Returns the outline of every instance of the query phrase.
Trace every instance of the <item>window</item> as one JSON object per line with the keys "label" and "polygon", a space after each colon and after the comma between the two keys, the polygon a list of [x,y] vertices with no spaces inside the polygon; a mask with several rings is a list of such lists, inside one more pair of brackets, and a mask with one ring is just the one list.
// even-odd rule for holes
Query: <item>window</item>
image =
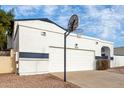
{"label": "window", "polygon": [[110,48],[106,46],[103,46],[101,49],[101,56],[106,59],[110,59]]}

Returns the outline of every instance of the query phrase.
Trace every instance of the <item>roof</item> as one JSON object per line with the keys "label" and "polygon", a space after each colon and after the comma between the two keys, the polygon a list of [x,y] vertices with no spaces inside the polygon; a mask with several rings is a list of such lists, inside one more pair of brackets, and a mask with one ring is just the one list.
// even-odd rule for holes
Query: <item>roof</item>
{"label": "roof", "polygon": [[38,20],[43,21],[54,24],[55,25],[61,28],[62,28],[62,29],[67,31],[68,30],[59,25],[47,18],[32,18],[30,19],[15,19],[12,21],[25,21]]}
{"label": "roof", "polygon": [[119,46],[121,47],[115,47],[115,49],[119,49],[124,48],[124,46]]}

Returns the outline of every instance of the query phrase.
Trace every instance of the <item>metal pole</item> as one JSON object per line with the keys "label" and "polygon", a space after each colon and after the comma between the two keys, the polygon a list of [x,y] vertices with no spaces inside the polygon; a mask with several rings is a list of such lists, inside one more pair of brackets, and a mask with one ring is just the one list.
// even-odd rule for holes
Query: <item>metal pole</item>
{"label": "metal pole", "polygon": [[64,82],[66,82],[66,31],[64,34]]}

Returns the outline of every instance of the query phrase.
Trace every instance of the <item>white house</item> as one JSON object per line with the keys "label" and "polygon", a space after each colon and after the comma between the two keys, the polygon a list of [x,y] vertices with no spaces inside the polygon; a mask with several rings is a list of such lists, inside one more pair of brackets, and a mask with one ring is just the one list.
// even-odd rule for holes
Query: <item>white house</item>
{"label": "white house", "polygon": [[[15,20],[14,23],[13,42],[13,47],[16,53],[17,69],[19,75],[39,74],[54,72],[63,72],[64,68],[64,48],[63,50],[64,44],[64,33],[66,30],[60,26],[48,19],[44,18],[40,19],[25,19]],[[105,57],[103,58],[110,59],[111,61],[111,65],[112,67],[113,57],[113,43],[111,42],[98,39],[82,35],[80,36],[77,35],[72,33],[67,38],[67,71],[74,71],[91,70],[95,70],[96,68],[96,60]]]}
{"label": "white house", "polygon": [[114,48],[114,63],[113,61],[114,67],[117,67],[124,66],[124,47],[122,46],[123,47],[118,47]]}

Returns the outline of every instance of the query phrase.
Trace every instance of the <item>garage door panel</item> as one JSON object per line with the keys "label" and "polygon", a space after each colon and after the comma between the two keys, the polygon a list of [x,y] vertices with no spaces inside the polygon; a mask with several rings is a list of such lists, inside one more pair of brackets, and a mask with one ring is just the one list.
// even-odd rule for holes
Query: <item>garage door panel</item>
{"label": "garage door panel", "polygon": [[93,68],[92,69],[93,65],[92,62],[93,64],[92,60],[93,62],[93,57],[94,53],[90,51],[76,50],[68,50],[67,53],[67,70],[71,71],[80,70],[92,70]]}
{"label": "garage door panel", "polygon": [[[94,68],[94,63],[93,65],[94,59],[94,53],[95,52],[91,51],[77,50],[67,49],[67,71],[72,71],[87,70],[93,70]],[[64,50],[61,48],[50,48],[50,55],[49,68],[50,72],[62,72],[64,68]]]}
{"label": "garage door panel", "polygon": [[23,74],[27,73],[25,74],[36,73],[42,73],[40,74],[48,72],[48,61],[33,61],[29,60],[31,61],[20,61],[19,64],[19,73]]}

